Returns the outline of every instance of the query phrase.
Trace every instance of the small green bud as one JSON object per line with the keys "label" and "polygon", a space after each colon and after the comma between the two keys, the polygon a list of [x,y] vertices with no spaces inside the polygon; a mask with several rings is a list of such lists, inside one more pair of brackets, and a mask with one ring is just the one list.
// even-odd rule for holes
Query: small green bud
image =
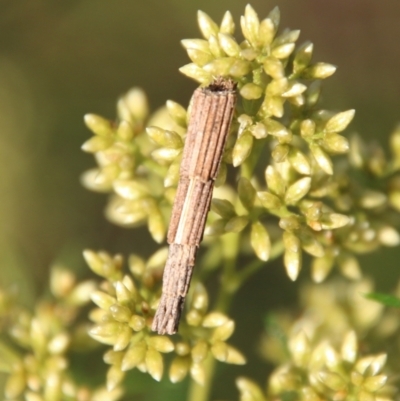
{"label": "small green bud", "polygon": [[199,10],[197,14],[198,24],[202,34],[204,38],[208,40],[209,39],[211,35],[217,35],[219,31],[218,25],[204,12],[200,10]]}
{"label": "small green bud", "polygon": [[265,172],[265,176],[268,188],[270,192],[272,192],[279,197],[282,197],[285,193],[285,183],[282,177],[279,173],[272,165],[268,166]]}
{"label": "small green bud", "polygon": [[226,323],[229,319],[226,315],[220,312],[209,312],[204,318],[202,324],[203,327],[209,328],[213,328],[218,327]]}
{"label": "small green bud", "polygon": [[326,134],[322,142],[322,144],[328,151],[338,153],[344,153],[348,152],[349,148],[349,144],[348,139],[344,137],[335,133],[328,133],[330,134]]}
{"label": "small green bud", "polygon": [[133,315],[130,320],[129,322],[129,326],[135,331],[138,332],[144,329],[146,325],[146,321],[145,321],[144,317],[137,315]]}
{"label": "small green bud", "polygon": [[149,195],[149,191],[148,186],[144,183],[137,180],[116,180],[113,184],[114,189],[117,194],[123,198],[129,200],[133,200],[141,198],[147,195]]}
{"label": "small green bud", "polygon": [[84,117],[84,121],[86,126],[95,134],[101,137],[108,137],[112,135],[113,133],[113,129],[111,121],[108,120],[100,116],[93,114],[86,114]]}
{"label": "small green bud", "polygon": [[276,58],[279,59],[285,59],[289,57],[293,51],[295,47],[295,44],[293,43],[288,43],[281,45],[272,49],[271,55]]}
{"label": "small green bud", "polygon": [[263,207],[269,210],[278,209],[282,206],[281,200],[275,195],[269,192],[265,191],[260,192],[262,191],[256,193]]}
{"label": "small green bud", "polygon": [[[61,266],[56,266],[51,268],[50,285],[52,294],[58,298],[62,297],[66,297],[73,289],[76,283],[76,278],[72,271],[65,268]],[[0,306],[1,308],[1,301]]]}
{"label": "small green bud", "polygon": [[349,224],[351,219],[347,216],[342,214],[336,213],[331,213],[323,216],[321,220],[322,225],[322,229],[326,230],[329,229],[335,229],[343,227]]}
{"label": "small green bud", "polygon": [[296,82],[291,82],[289,85],[289,87],[281,96],[289,98],[290,97],[296,97],[302,94],[307,88],[306,86],[300,83]]}
{"label": "small green bud", "polygon": [[226,224],[225,227],[225,232],[231,232],[236,233],[240,232],[246,227],[249,222],[249,218],[246,216],[235,216],[231,218],[230,218]]}
{"label": "small green bud", "polygon": [[222,58],[218,58],[207,64],[203,67],[204,71],[208,72],[209,73],[213,76],[225,76],[229,74],[229,72],[235,61],[235,59],[230,57],[220,57]]}
{"label": "small green bud", "polygon": [[173,187],[177,186],[177,185],[179,181],[179,174],[181,162],[181,158],[176,158],[170,165],[164,179],[164,187],[166,188]]}
{"label": "small green bud", "polygon": [[120,119],[128,122],[137,121],[141,121],[145,120],[149,112],[149,108],[146,95],[142,89],[138,88],[132,88],[123,97],[119,99],[117,105],[118,115]]}
{"label": "small green bud", "polygon": [[95,340],[104,344],[113,345],[116,343],[123,326],[121,323],[113,322],[109,322],[107,323],[103,323],[95,326],[90,329],[88,333]]}
{"label": "small green bud", "polygon": [[272,96],[278,96],[280,97],[283,93],[287,91],[289,87],[289,82],[288,80],[285,76],[284,78],[274,79],[267,85],[266,90],[267,95]]}
{"label": "small green bud", "polygon": [[117,336],[117,338],[113,346],[114,351],[121,351],[125,349],[129,344],[132,338],[132,330],[127,326],[125,325],[121,327],[120,331]]}
{"label": "small green bud", "polygon": [[205,235],[208,236],[213,236],[220,235],[224,233],[225,233],[225,226],[227,222],[227,219],[223,218],[215,220],[212,223],[207,225],[205,229]]}
{"label": "small green bud", "polygon": [[224,53],[219,43],[218,39],[216,35],[211,35],[208,41],[211,54],[212,54],[215,59],[223,58],[224,57]]}
{"label": "small green bud", "polygon": [[200,67],[193,63],[191,63],[179,68],[179,71],[183,74],[189,77],[202,84],[207,84],[211,82],[212,80],[212,75],[208,72],[207,72]]}
{"label": "small green bud", "polygon": [[152,152],[151,154],[154,159],[161,164],[167,164],[173,162],[177,156],[181,153],[181,149],[167,148],[159,148]]}
{"label": "small green bud", "polygon": [[311,60],[312,56],[313,49],[313,45],[311,42],[307,42],[302,45],[298,49],[294,58],[293,65],[293,71],[296,75],[297,74],[304,70],[309,64]]}
{"label": "small green bud", "polygon": [[174,345],[173,343],[168,337],[164,336],[152,336],[147,338],[147,343],[149,347],[153,348],[158,351],[164,353],[168,353],[173,351],[174,349]]}
{"label": "small green bud", "polygon": [[154,142],[163,147],[169,148],[178,149],[182,148],[183,146],[182,138],[175,132],[162,129],[158,127],[146,127],[146,131],[149,136]]}
{"label": "small green bud", "polygon": [[240,392],[241,392],[241,396],[248,395],[248,398],[245,399],[250,401],[257,400],[262,400],[265,398],[263,393],[260,387],[254,382],[244,377],[240,377],[236,379],[236,385]]}
{"label": "small green bud", "polygon": [[281,61],[274,57],[270,56],[265,59],[263,66],[265,73],[270,76],[274,79],[279,79],[284,77],[285,73],[283,65]]}
{"label": "small green bud", "polygon": [[117,304],[113,304],[115,305],[110,306],[109,311],[110,309],[111,314],[115,320],[116,320],[123,323],[129,321],[132,315],[130,309],[125,306]]}
{"label": "small green bud", "polygon": [[251,210],[253,207],[256,195],[256,192],[253,186],[250,181],[246,178],[242,176],[239,180],[238,185],[238,192],[239,198],[242,204],[247,210]]}
{"label": "small green bud", "polygon": [[314,258],[312,262],[311,269],[312,273],[311,273],[313,281],[317,283],[319,283],[323,282],[332,269],[334,261],[332,257],[332,256],[328,255],[328,254],[324,256],[319,258]]}
{"label": "small green bud", "polygon": [[310,189],[311,185],[311,178],[309,177],[305,177],[300,179],[288,187],[288,188],[285,195],[285,201],[290,204],[294,204],[296,203],[306,195]]}
{"label": "small green bud", "polygon": [[326,174],[333,175],[333,165],[331,160],[329,156],[323,151],[321,147],[315,144],[310,144],[310,149],[316,161],[319,166]]}
{"label": "small green bud", "polygon": [[251,234],[250,239],[251,245],[256,254],[258,258],[266,262],[269,258],[271,248],[271,244],[269,236],[267,231],[261,223],[257,221],[257,222],[253,223],[251,227]]}
{"label": "small green bud", "polygon": [[183,380],[186,376],[189,370],[190,366],[190,359],[191,358],[178,356],[172,361],[169,372],[169,377],[171,382],[173,383],[177,383]]}
{"label": "small green bud", "polygon": [[376,392],[380,389],[386,384],[388,380],[388,376],[383,374],[375,376],[366,378],[363,384],[363,387],[368,391],[372,392]]}
{"label": "small green bud", "polygon": [[94,303],[102,309],[108,311],[112,305],[116,304],[117,300],[113,297],[101,291],[95,291],[91,294],[91,298]]}
{"label": "small green bud", "polygon": [[151,255],[146,264],[146,268],[149,269],[156,269],[164,267],[165,264],[167,259],[168,253],[168,246],[167,248],[166,246],[159,249],[152,255]]}
{"label": "small green bud", "polygon": [[300,30],[285,30],[284,32],[277,37],[274,41],[273,45],[276,46],[281,45],[287,43],[293,43],[297,41],[300,35]]}
{"label": "small green bud", "polygon": [[266,96],[261,108],[262,115],[265,116],[273,116],[279,118],[283,117],[284,108],[283,110],[284,99],[278,96]]}
{"label": "small green bud", "polygon": [[294,281],[296,280],[299,274],[301,268],[302,260],[302,255],[301,251],[295,252],[292,251],[288,249],[286,249],[284,255],[284,264],[288,275],[291,280]]}
{"label": "small green bud", "polygon": [[315,133],[315,123],[313,120],[307,119],[308,120],[303,120],[300,127],[300,132],[302,137],[306,139],[307,138],[311,138]]}
{"label": "small green bud", "polygon": [[204,340],[199,340],[193,348],[192,347],[191,354],[194,363],[199,363],[201,362],[207,357],[209,349],[207,342]]}
{"label": "small green bud", "polygon": [[189,355],[190,351],[190,347],[188,343],[184,342],[177,342],[175,346],[175,351],[177,355],[181,356],[185,356]]}
{"label": "small green bud", "polygon": [[145,358],[145,360],[146,368],[148,372],[156,381],[160,381],[162,377],[163,371],[163,360],[161,354],[157,351],[155,349],[149,348],[146,353]]}
{"label": "small green bud", "polygon": [[130,123],[126,121],[121,121],[118,126],[117,133],[118,138],[126,142],[130,142],[133,138],[135,135],[135,133]]}
{"label": "small green bud", "polygon": [[263,89],[259,86],[253,83],[247,83],[240,89],[240,93],[243,98],[249,100],[259,99],[262,95],[263,93]]}
{"label": "small green bud", "polygon": [[187,124],[187,112],[185,108],[178,103],[175,102],[171,100],[167,100],[166,105],[168,112],[170,116],[178,125],[186,128]]}
{"label": "small green bud", "polygon": [[321,244],[315,237],[311,235],[306,235],[308,236],[302,236],[301,239],[302,243],[302,247],[306,252],[315,257],[322,257],[325,255],[325,251],[323,246]]}
{"label": "small green bud", "polygon": [[114,286],[115,288],[116,296],[119,304],[126,306],[131,306],[133,301],[134,301],[134,294],[126,287],[122,281],[117,281]]}
{"label": "small green bud", "polygon": [[193,363],[190,368],[190,372],[192,379],[198,383],[199,384],[203,386],[205,382],[205,373],[204,366],[201,364]]}
{"label": "small green bud", "polygon": [[211,337],[211,342],[218,341],[226,341],[233,334],[235,327],[235,322],[232,320],[228,320],[227,322],[220,326],[215,329]]}
{"label": "small green bud", "polygon": [[183,39],[185,40],[181,40],[181,43],[184,48],[188,50],[189,49],[195,49],[199,50],[203,52],[210,53],[209,44],[207,40],[201,39]]}
{"label": "small green bud", "polygon": [[242,49],[240,53],[240,57],[248,61],[252,61],[256,59],[259,53],[254,49],[252,48],[245,48],[247,49]]}
{"label": "small green bud", "polygon": [[211,206],[211,210],[213,211],[222,217],[226,218],[230,218],[234,216],[235,215],[235,211],[234,207],[231,202],[225,199],[221,199],[214,198],[212,201]]}
{"label": "small green bud", "polygon": [[334,133],[340,132],[346,129],[354,117],[355,113],[355,109],[352,109],[347,111],[339,113],[330,118],[327,122],[324,129],[325,132],[329,133],[336,132]]}
{"label": "small green bud", "polygon": [[206,290],[204,286],[201,282],[197,282],[194,287],[194,290],[192,295],[191,304],[191,308],[197,309],[196,310],[204,313],[207,310],[208,306],[208,295]]}
{"label": "small green bud", "polygon": [[262,123],[258,122],[250,127],[250,131],[255,138],[257,139],[261,139],[267,137],[268,133],[266,126]]}
{"label": "small green bud", "polygon": [[192,309],[186,316],[186,320],[188,324],[189,325],[195,327],[199,326],[202,320],[202,316],[198,310]]}
{"label": "small green bud", "polygon": [[191,61],[197,65],[201,67],[202,67],[209,63],[213,60],[213,56],[210,53],[201,51],[202,50],[194,49],[187,49],[187,53]]}
{"label": "small green bud", "polygon": [[287,231],[286,230],[283,234],[283,241],[285,248],[286,249],[292,252],[301,252],[301,244],[299,238],[295,235]]}
{"label": "small green bud", "polygon": [[331,372],[326,372],[322,371],[318,373],[318,377],[321,382],[331,390],[335,391],[340,392],[346,391],[347,387],[347,383],[346,382],[339,374]]}
{"label": "small green bud", "polygon": [[222,49],[228,56],[232,57],[236,57],[239,55],[240,51],[240,47],[236,41],[232,36],[227,34],[219,33],[218,36],[219,43]]}
{"label": "small green bud", "polygon": [[115,140],[111,137],[99,136],[94,136],[85,142],[81,147],[82,150],[89,153],[94,153],[98,152],[103,151],[109,148],[113,145],[114,141]]}
{"label": "small green bud", "polygon": [[360,266],[358,261],[357,258],[349,255],[340,255],[339,259],[338,260],[339,267],[343,275],[348,278],[352,280],[357,280],[361,279],[362,275]]}
{"label": "small green bud", "polygon": [[246,75],[251,71],[251,65],[249,61],[243,60],[235,60],[233,64],[231,66],[229,70],[229,75],[236,78],[241,78]]}
{"label": "small green bud", "polygon": [[253,8],[248,4],[245,9],[245,15],[241,17],[240,21],[241,25],[242,32],[245,38],[254,46],[256,46],[258,41],[259,29],[260,23],[257,14]]}
{"label": "small green bud", "polygon": [[378,234],[378,238],[381,244],[385,246],[391,247],[398,246],[400,243],[400,235],[396,229],[390,226],[384,226],[379,229]]}
{"label": "small green bud", "polygon": [[232,15],[229,11],[226,11],[222,19],[220,26],[220,32],[224,34],[234,35],[233,34],[235,29],[235,27],[234,21]]}
{"label": "small green bud", "polygon": [[71,339],[69,334],[65,332],[61,332],[54,336],[50,341],[48,345],[48,349],[51,354],[56,355],[64,353],[67,349],[70,343]]}
{"label": "small green bud", "polygon": [[166,227],[164,219],[162,214],[158,208],[154,206],[148,216],[148,228],[151,235],[154,240],[158,243],[159,243],[163,242],[165,235],[166,231]]}
{"label": "small green bud", "polygon": [[304,70],[304,74],[305,78],[318,79],[325,79],[334,74],[336,70],[337,67],[331,64],[325,63],[320,63],[322,62],[312,65]]}
{"label": "small green bud", "polygon": [[121,367],[121,371],[126,371],[131,369],[135,367],[139,364],[142,363],[145,357],[147,348],[145,342],[143,341],[139,341],[141,342],[136,343],[129,348],[126,352],[122,360]]}
{"label": "small green bud", "polygon": [[341,348],[341,358],[345,361],[350,362],[348,363],[353,363],[356,361],[358,350],[357,336],[355,332],[354,331],[350,331],[345,335]]}
{"label": "small green bud", "polygon": [[366,209],[373,209],[379,207],[383,205],[387,202],[387,198],[385,194],[381,192],[370,190],[366,190],[361,196],[359,200],[359,202],[360,206]]}
{"label": "small green bud", "polygon": [[290,338],[288,344],[291,355],[296,366],[305,368],[308,362],[311,350],[310,343],[304,331],[300,331],[295,335]]}
{"label": "small green bud", "polygon": [[288,145],[281,144],[277,144],[279,145],[276,145],[272,152],[272,156],[273,160],[277,163],[280,163],[286,160],[290,149]]}
{"label": "small green bud", "polygon": [[228,348],[227,344],[221,341],[217,341],[219,342],[216,342],[212,345],[211,350],[212,353],[215,358],[216,359],[222,362],[226,362],[226,361],[228,354]]}
{"label": "small green bud", "polygon": [[305,175],[310,175],[311,173],[311,167],[309,162],[307,158],[299,149],[295,147],[291,147],[290,150],[289,154],[288,159],[292,167],[299,173]]}
{"label": "small green bud", "polygon": [[289,137],[291,134],[290,130],[284,126],[284,125],[277,121],[273,119],[268,118],[263,121],[263,123],[265,126],[267,130],[268,134],[278,138],[279,139]]}
{"label": "small green bud", "polygon": [[246,364],[246,359],[244,355],[235,348],[229,345],[227,345],[227,354],[225,362],[229,364],[242,365]]}
{"label": "small green bud", "polygon": [[267,18],[262,21],[261,20],[259,31],[259,40],[263,47],[269,46],[272,42],[276,32],[276,27],[273,22],[270,18]]}
{"label": "small green bud", "polygon": [[252,149],[253,143],[253,137],[249,131],[245,131],[237,139],[233,149],[233,155],[232,153],[234,167],[237,167],[243,163],[247,158],[250,154]]}
{"label": "small green bud", "polygon": [[108,369],[106,382],[107,390],[110,391],[114,390],[123,380],[125,376],[125,372],[122,372],[119,366],[112,366]]}
{"label": "small green bud", "polygon": [[278,28],[280,21],[280,11],[278,6],[275,6],[268,15],[268,17],[273,23],[276,29]]}

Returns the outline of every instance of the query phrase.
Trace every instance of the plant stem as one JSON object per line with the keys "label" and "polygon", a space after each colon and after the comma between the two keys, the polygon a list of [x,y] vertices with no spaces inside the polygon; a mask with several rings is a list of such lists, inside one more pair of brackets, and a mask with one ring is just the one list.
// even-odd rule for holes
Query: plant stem
{"label": "plant stem", "polygon": [[[236,233],[231,233],[223,235],[222,239],[222,250],[224,258],[224,263],[221,281],[221,288],[216,303],[216,307],[215,309],[221,312],[227,312],[231,303],[232,298],[238,287],[234,278],[236,276],[235,267],[238,253],[238,249],[240,234]],[[216,361],[212,355],[209,355],[204,362],[205,380],[203,386],[191,379],[188,396],[188,401],[207,401],[209,398],[216,366]]]}
{"label": "plant stem", "polygon": [[216,361],[212,355],[208,355],[204,363],[205,378],[204,385],[199,384],[193,380],[191,380],[188,395],[188,401],[207,401],[209,398],[211,387],[213,380],[216,365]]}

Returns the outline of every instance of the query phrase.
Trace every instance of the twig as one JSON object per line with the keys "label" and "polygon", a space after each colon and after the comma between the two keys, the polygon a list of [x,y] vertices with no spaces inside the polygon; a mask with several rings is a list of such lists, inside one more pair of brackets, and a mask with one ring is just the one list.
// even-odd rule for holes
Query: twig
{"label": "twig", "polygon": [[190,120],[180,170],[180,177],[177,192],[172,211],[167,240],[170,245],[169,253],[164,272],[162,294],[156,314],[153,321],[152,330],[162,334],[173,334],[177,331],[183,306],[189,287],[197,251],[203,236],[205,224],[211,201],[213,188],[220,164],[225,143],[228,135],[236,101],[236,86],[233,81],[217,78],[212,84],[205,88],[199,88],[194,93],[192,101]]}

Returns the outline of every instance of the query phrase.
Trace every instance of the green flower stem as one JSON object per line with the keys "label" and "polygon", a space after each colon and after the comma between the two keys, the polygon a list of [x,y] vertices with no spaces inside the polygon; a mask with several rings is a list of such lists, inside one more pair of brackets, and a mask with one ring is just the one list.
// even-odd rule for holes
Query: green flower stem
{"label": "green flower stem", "polygon": [[[221,287],[216,303],[216,309],[224,313],[228,311],[234,294],[239,287],[235,278],[236,274],[235,270],[237,257],[238,255],[240,234],[236,233],[227,233],[222,238],[222,250],[224,258],[224,264],[222,272]],[[204,362],[205,380],[203,387],[191,379],[188,396],[188,401],[207,401],[209,398],[216,365],[216,361],[211,354]]]}
{"label": "green flower stem", "polygon": [[212,355],[208,355],[208,356],[204,362],[205,378],[204,386],[199,384],[193,380],[191,380],[188,395],[188,401],[208,401],[212,384],[212,379],[214,378],[214,374],[216,365],[216,361]]}
{"label": "green flower stem", "polygon": [[[257,259],[243,268],[241,271],[236,274],[236,281],[239,283],[238,288],[239,288],[254,274],[268,262]],[[269,261],[273,260],[281,256],[284,251],[284,245],[282,241],[277,241],[272,245],[271,250]]]}
{"label": "green flower stem", "polygon": [[262,154],[266,144],[267,140],[266,138],[254,140],[252,152],[249,158],[242,164],[240,174],[241,177],[244,177],[250,180],[254,175],[254,170]]}

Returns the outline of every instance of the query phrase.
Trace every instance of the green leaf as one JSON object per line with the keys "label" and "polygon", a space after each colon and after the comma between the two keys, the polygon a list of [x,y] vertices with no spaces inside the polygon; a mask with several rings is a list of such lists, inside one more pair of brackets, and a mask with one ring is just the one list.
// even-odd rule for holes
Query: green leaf
{"label": "green leaf", "polygon": [[368,299],[376,301],[386,306],[398,308],[400,308],[400,298],[398,298],[392,295],[383,293],[374,292],[372,293],[368,293],[364,294],[364,297]]}

